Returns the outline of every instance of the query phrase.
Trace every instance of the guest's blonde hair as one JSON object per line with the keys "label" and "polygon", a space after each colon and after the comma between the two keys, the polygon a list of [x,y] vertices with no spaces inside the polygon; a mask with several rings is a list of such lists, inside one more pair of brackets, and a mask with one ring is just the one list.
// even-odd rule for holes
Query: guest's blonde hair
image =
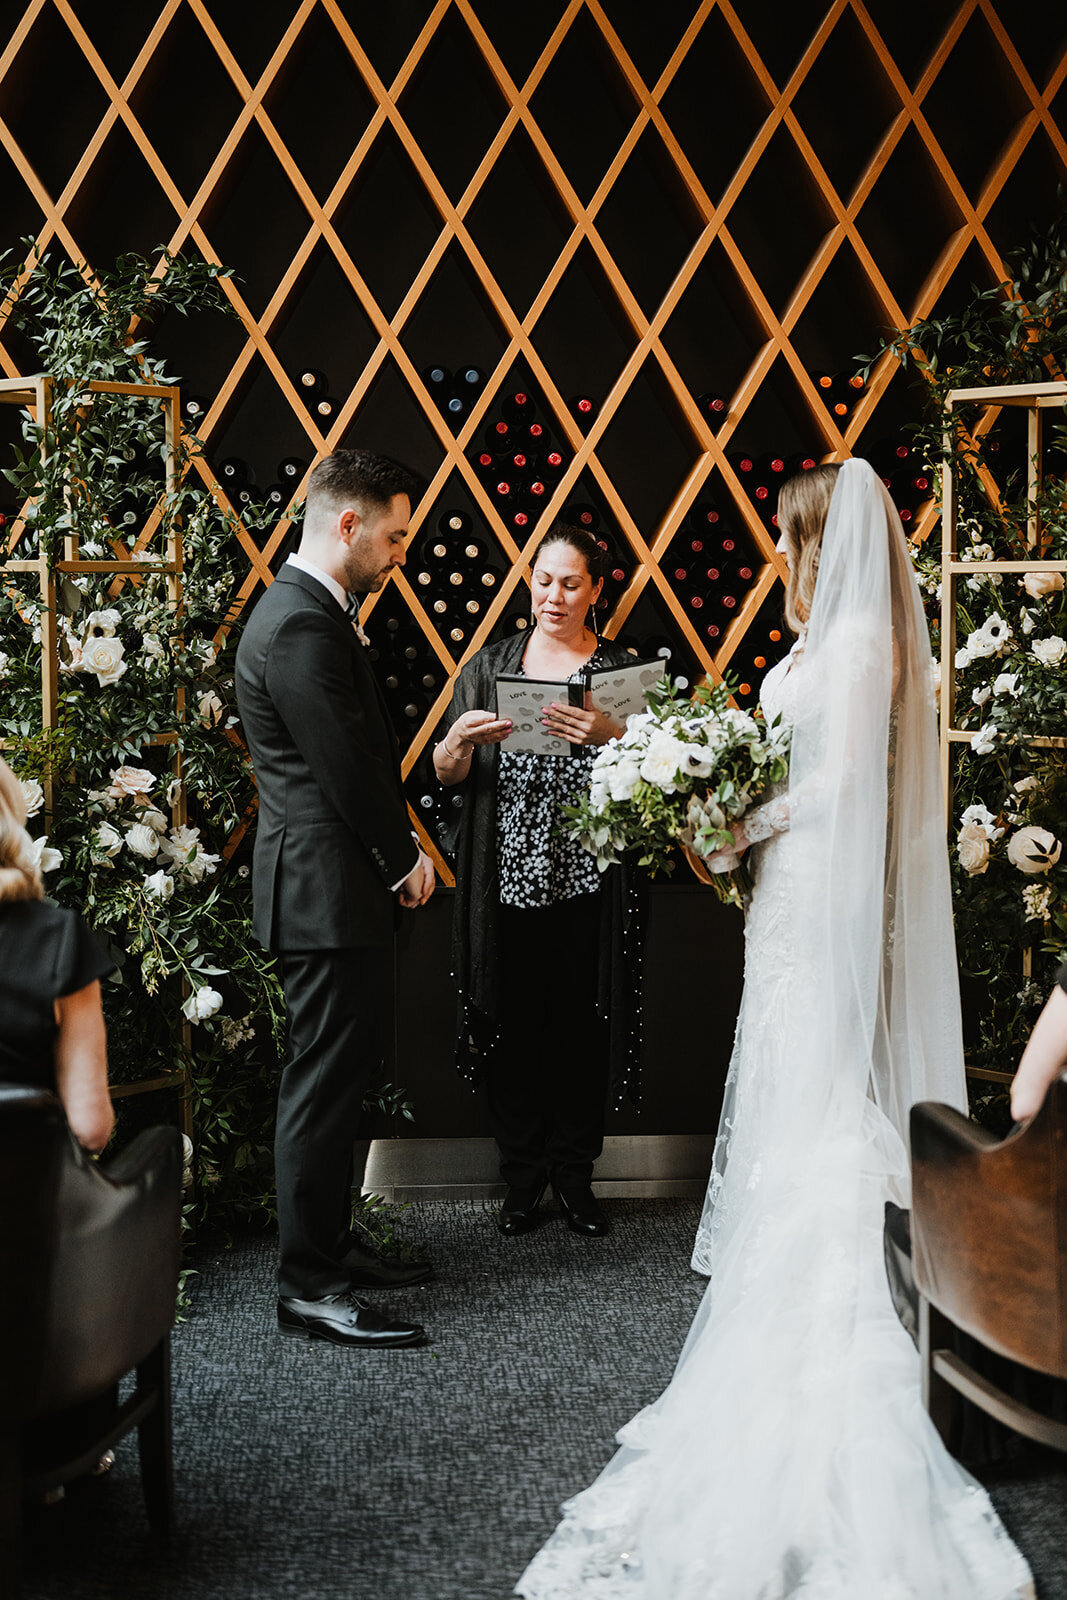
{"label": "guest's blonde hair", "polygon": [[785,618],[790,628],[797,634],[804,628],[810,615],[819,563],[823,531],[840,464],[831,462],[791,477],[783,486],[778,501],[778,526],[786,535],[790,571],[785,600]]}
{"label": "guest's blonde hair", "polygon": [[26,818],[26,803],[20,784],[4,759],[0,755],[0,902],[38,900],[43,897],[43,885],[40,870],[33,863],[31,842],[25,828]]}

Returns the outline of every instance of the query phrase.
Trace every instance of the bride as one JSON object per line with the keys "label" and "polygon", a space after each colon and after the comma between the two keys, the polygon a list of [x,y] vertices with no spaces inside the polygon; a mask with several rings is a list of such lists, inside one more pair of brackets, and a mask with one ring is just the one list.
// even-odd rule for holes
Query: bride
{"label": "bride", "polygon": [[880,1242],[884,1201],[907,1202],[906,1115],[918,1098],[966,1105],[929,640],[900,522],[880,480],[864,460],[809,471],[783,487],[778,514],[790,571],[786,614],[798,635],[793,650],[763,681],[762,704],[793,730],[788,783],[734,826],[736,852],[752,847],[754,885],[747,910],[745,987],[694,1265],[711,1279],[668,1389],[619,1432],[620,1450],[595,1483],[564,1506],[564,1520],[516,1585],[525,1600],[1008,1600],[1033,1594],[1029,1569],[1000,1523],[985,1491],[948,1455],[921,1404],[918,1356],[891,1307]]}

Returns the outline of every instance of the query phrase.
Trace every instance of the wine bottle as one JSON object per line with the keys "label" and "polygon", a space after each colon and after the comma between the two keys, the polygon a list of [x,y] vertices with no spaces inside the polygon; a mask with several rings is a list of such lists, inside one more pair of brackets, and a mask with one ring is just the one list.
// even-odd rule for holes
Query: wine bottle
{"label": "wine bottle", "polygon": [[288,493],[281,484],[274,483],[268,486],[263,492],[263,502],[268,511],[276,515],[288,504]]}
{"label": "wine bottle", "polygon": [[442,403],[451,390],[452,386],[452,376],[448,369],[436,363],[423,371],[423,380],[430,392],[438,403]]}
{"label": "wine bottle", "polygon": [[283,483],[294,484],[302,479],[307,469],[307,462],[301,458],[293,457],[286,457],[279,462],[276,470],[278,479]]}
{"label": "wine bottle", "polygon": [[520,530],[525,529],[529,524],[529,515],[524,509],[519,509],[513,513],[511,520],[512,526]]}
{"label": "wine bottle", "polygon": [[483,431],[483,437],[486,447],[497,456],[509,448],[512,432],[509,424],[503,420],[499,420],[486,425]]}
{"label": "wine bottle", "polygon": [[181,401],[180,410],[182,419],[194,427],[205,417],[208,409],[208,403],[205,397],[199,395],[189,394]]}
{"label": "wine bottle", "polygon": [[566,508],[563,517],[563,522],[590,530],[598,524],[598,513],[592,505],[584,503],[574,503]]}
{"label": "wine bottle", "polygon": [[534,410],[534,403],[528,394],[522,390],[517,390],[505,398],[502,404],[503,415],[510,423],[520,423],[532,421]]}
{"label": "wine bottle", "polygon": [[553,449],[546,452],[542,463],[541,464],[542,471],[556,473],[562,469],[563,459],[561,452],[557,450]]}
{"label": "wine bottle", "polygon": [[706,393],[697,397],[697,404],[707,419],[716,425],[725,419],[728,411],[728,405],[726,400],[723,396],[713,393]]}
{"label": "wine bottle", "polygon": [[244,460],[236,457],[229,457],[219,462],[218,475],[220,481],[228,490],[235,489],[241,484],[245,483],[249,475],[247,464]]}
{"label": "wine bottle", "polygon": [[449,510],[442,514],[438,522],[438,530],[447,538],[458,540],[469,535],[471,528],[471,518],[466,514],[457,510]]}
{"label": "wine bottle", "polygon": [[456,382],[462,392],[470,399],[484,386],[485,376],[482,370],[472,365],[467,365],[457,371]]}
{"label": "wine bottle", "polygon": [[455,420],[459,420],[466,412],[468,401],[461,395],[452,393],[448,398],[445,404],[445,409],[450,417]]}
{"label": "wine bottle", "polygon": [[546,441],[546,432],[543,424],[535,421],[529,424],[526,430],[526,438],[536,446],[543,445]]}
{"label": "wine bottle", "polygon": [[584,394],[573,397],[569,402],[569,408],[572,414],[582,427],[587,426],[595,420],[599,408],[597,404],[590,396]]}
{"label": "wine bottle", "polygon": [[326,423],[332,420],[340,410],[340,404],[336,399],[328,395],[322,395],[315,400],[313,406],[314,413],[321,422]]}
{"label": "wine bottle", "polygon": [[701,502],[692,508],[687,519],[691,526],[703,528],[714,527],[721,522],[721,514],[713,502]]}
{"label": "wine bottle", "polygon": [[306,401],[310,402],[313,398],[326,393],[328,386],[326,378],[321,371],[308,367],[299,370],[296,376],[296,384]]}

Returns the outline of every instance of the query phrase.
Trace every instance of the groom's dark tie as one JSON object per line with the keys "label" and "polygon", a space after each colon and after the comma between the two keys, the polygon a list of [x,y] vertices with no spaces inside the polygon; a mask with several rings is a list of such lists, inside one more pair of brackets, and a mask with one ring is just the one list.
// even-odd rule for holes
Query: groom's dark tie
{"label": "groom's dark tie", "polygon": [[349,621],[354,624],[358,622],[360,598],[355,592],[348,592],[347,595],[345,609]]}

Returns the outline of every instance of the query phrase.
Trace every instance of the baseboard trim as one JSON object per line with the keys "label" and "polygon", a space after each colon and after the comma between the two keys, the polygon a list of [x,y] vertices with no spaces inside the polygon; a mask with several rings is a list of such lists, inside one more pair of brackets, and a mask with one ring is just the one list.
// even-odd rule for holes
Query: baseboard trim
{"label": "baseboard trim", "polygon": [[[388,1201],[451,1199],[497,1199],[503,1194],[495,1142],[487,1137],[372,1140],[367,1157],[363,1183],[363,1194],[377,1194]],[[699,1198],[705,1192],[714,1143],[714,1135],[676,1135],[608,1136],[594,1175],[594,1192],[602,1198]]]}

